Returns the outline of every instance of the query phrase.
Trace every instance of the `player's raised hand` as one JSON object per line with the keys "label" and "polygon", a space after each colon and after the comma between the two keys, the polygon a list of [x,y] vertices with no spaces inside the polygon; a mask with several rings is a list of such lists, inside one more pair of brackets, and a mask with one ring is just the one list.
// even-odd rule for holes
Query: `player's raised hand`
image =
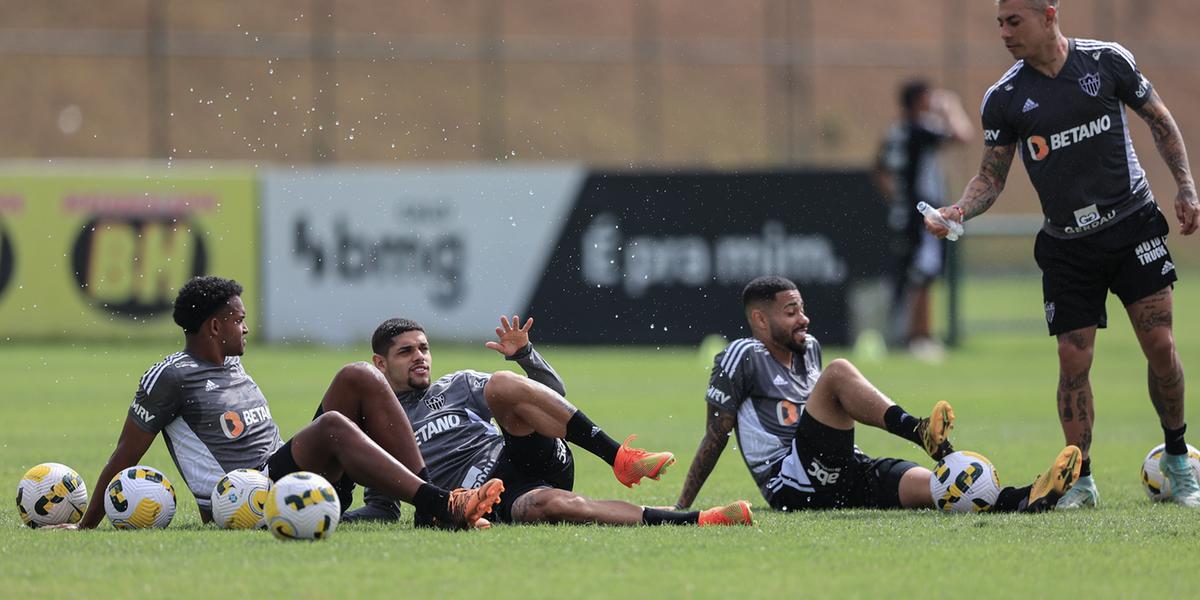
{"label": "player's raised hand", "polygon": [[1189,235],[1195,232],[1200,224],[1200,199],[1197,198],[1196,188],[1190,187],[1181,188],[1176,198],[1176,213],[1180,226],[1180,233],[1184,235]]}
{"label": "player's raised hand", "polygon": [[485,344],[487,348],[495,350],[507,357],[511,356],[529,344],[529,332],[533,323],[532,317],[528,318],[523,326],[519,326],[520,320],[518,315],[513,315],[511,321],[505,316],[500,316],[501,327],[496,327],[495,332],[499,340],[498,342],[490,341]]}

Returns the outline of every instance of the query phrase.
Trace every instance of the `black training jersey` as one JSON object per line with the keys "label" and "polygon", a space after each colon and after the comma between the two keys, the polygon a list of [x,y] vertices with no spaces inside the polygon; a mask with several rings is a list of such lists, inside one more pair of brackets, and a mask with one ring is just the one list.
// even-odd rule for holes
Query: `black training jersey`
{"label": "black training jersey", "polygon": [[894,124],[890,127],[882,146],[877,161],[880,168],[892,174],[896,181],[896,197],[889,205],[888,226],[897,231],[923,231],[923,220],[913,207],[919,202],[925,202],[936,208],[943,206],[945,197],[944,178],[937,157],[937,150],[951,137],[935,124],[917,120],[904,120]]}
{"label": "black training jersey", "polygon": [[1148,183],[1133,147],[1124,107],[1140,108],[1151,96],[1151,84],[1137,69],[1133,54],[1117,43],[1072,38],[1066,62],[1056,77],[1050,78],[1019,60],[999,81],[987,90],[981,108],[985,145],[1004,146],[1016,144],[1028,174],[1038,194],[1045,217],[1043,231],[1057,238],[1077,238],[1108,228],[1153,199]]}
{"label": "black training jersey", "polygon": [[816,338],[808,336],[803,354],[795,354],[790,368],[781,364],[772,357],[763,343],[753,338],[736,339],[723,351],[715,356],[706,398],[708,404],[718,410],[735,413],[737,417],[736,431],[739,449],[764,497],[769,498],[778,490],[779,482],[772,482],[773,466],[789,454],[800,415],[821,372],[821,348]]}

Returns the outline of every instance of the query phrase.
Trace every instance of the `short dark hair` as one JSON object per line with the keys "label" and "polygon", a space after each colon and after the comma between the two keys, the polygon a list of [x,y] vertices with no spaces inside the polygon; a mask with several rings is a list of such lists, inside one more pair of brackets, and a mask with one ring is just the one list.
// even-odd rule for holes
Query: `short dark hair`
{"label": "short dark hair", "polygon": [[901,107],[907,112],[911,112],[914,108],[921,97],[930,91],[930,84],[925,79],[914,79],[906,82],[901,86],[900,91],[899,99]]}
{"label": "short dark hair", "polygon": [[386,356],[388,351],[393,344],[393,338],[409,331],[425,331],[421,325],[413,320],[402,318],[392,318],[385,321],[378,326],[372,335],[371,344],[374,353],[381,356]]}
{"label": "short dark hair", "polygon": [[789,279],[779,276],[761,276],[749,282],[742,291],[742,305],[748,309],[753,304],[764,302],[770,303],[774,301],[777,294],[783,291],[798,290],[797,286]]}
{"label": "short dark hair", "polygon": [[239,296],[243,291],[243,287],[236,281],[214,276],[199,276],[189,280],[180,289],[174,302],[173,320],[188,334],[194,334],[198,332],[205,321],[211,317],[227,304],[232,297]]}
{"label": "short dark hair", "polygon": [[[1026,6],[1037,11],[1044,11],[1046,8],[1051,7],[1058,8],[1059,0],[1026,0]],[[997,0],[997,4],[999,4],[1001,0]]]}

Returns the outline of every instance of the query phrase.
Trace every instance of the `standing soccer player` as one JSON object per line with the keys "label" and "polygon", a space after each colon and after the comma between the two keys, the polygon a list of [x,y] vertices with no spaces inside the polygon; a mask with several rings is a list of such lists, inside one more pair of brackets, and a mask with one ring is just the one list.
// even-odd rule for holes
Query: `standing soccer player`
{"label": "standing soccer player", "polygon": [[[1130,139],[1125,109],[1127,104],[1150,126],[1158,151],[1170,169],[1178,188],[1174,208],[1184,236],[1196,231],[1200,207],[1182,136],[1170,112],[1147,79],[1139,72],[1132,54],[1117,43],[1066,38],[1060,30],[1058,0],[1000,0],[997,4],[1001,39],[1017,62],[986,92],[981,109],[985,148],[981,167],[956,204],[939,210],[944,218],[960,222],[988,211],[1003,189],[1015,153],[1019,151],[1039,198],[1045,218],[1035,244],[1035,258],[1042,271],[1045,314],[1050,335],[1057,337],[1059,362],[1058,411],[1067,443],[1079,446],[1085,455],[1080,481],[1060,501],[1059,508],[1095,507],[1099,497],[1089,458],[1094,418],[1093,393],[1089,379],[1097,328],[1107,327],[1105,300],[1110,290],[1122,300],[1148,363],[1149,394],[1164,433],[1166,452],[1161,464],[1175,503],[1200,508],[1200,487],[1186,460],[1184,405],[1184,378],[1172,331],[1174,266],[1165,243],[1169,227],[1154,199]],[[947,235],[946,227],[926,219],[927,230],[940,237]]]}
{"label": "standing soccer player", "polygon": [[918,201],[934,207],[943,206],[946,197],[944,177],[938,161],[938,150],[950,143],[964,143],[971,139],[971,124],[957,96],[949,90],[932,89],[925,80],[912,80],[901,86],[899,97],[903,117],[890,127],[880,150],[874,175],[875,182],[888,206],[888,216],[892,300],[889,318],[889,345],[901,348],[906,347],[918,358],[937,361],[943,353],[941,345],[932,338],[930,324],[930,287],[943,270],[943,243],[924,230],[920,214],[913,210]]}

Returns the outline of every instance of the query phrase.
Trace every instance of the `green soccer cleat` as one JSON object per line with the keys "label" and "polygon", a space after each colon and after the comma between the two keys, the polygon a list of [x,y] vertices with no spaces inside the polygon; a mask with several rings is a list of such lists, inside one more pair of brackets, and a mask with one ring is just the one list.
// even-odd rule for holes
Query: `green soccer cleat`
{"label": "green soccer cleat", "polygon": [[1172,455],[1164,453],[1160,461],[1160,469],[1168,483],[1167,487],[1169,494],[1167,500],[1191,508],[1200,508],[1200,485],[1186,455]]}
{"label": "green soccer cleat", "polygon": [[1070,510],[1088,508],[1096,508],[1099,503],[1099,493],[1093,477],[1089,475],[1079,479],[1072,488],[1065,493],[1056,505],[1056,510]]}
{"label": "green soccer cleat", "polygon": [[955,451],[948,439],[952,429],[955,417],[951,405],[945,401],[938,401],[935,405],[929,418],[921,418],[916,429],[917,434],[921,441],[923,448],[932,459],[939,461]]}
{"label": "green soccer cleat", "polygon": [[1046,472],[1038,477],[1031,487],[1028,500],[1023,512],[1041,512],[1062,507],[1061,500],[1065,498],[1079,486],[1081,482],[1079,475],[1082,465],[1082,454],[1079,448],[1073,445],[1067,445],[1057,456],[1054,462]]}

